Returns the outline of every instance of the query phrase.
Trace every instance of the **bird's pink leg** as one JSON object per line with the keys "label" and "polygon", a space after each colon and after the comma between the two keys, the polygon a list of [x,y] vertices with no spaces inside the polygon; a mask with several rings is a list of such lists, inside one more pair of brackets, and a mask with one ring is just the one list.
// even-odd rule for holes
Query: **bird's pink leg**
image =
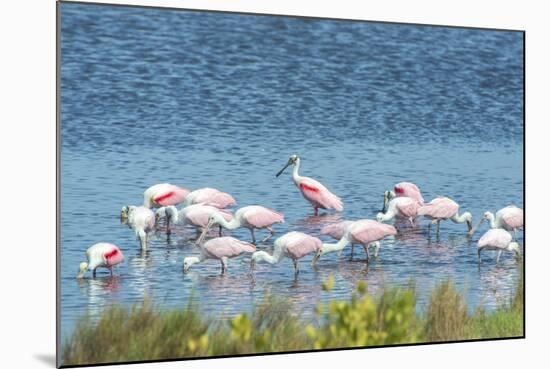
{"label": "bird's pink leg", "polygon": [[219,225],[219,237],[222,237],[222,227],[223,226]]}
{"label": "bird's pink leg", "polygon": [[111,278],[113,275],[112,267],[113,266],[109,267],[110,273]]}
{"label": "bird's pink leg", "polygon": [[221,260],[221,268],[222,266],[221,273],[222,275],[226,273],[225,272],[227,268],[227,260],[229,260],[225,257],[222,257]]}
{"label": "bird's pink leg", "polygon": [[353,260],[354,248],[354,243],[352,243],[351,246],[351,248],[350,261]]}
{"label": "bird's pink leg", "polygon": [[266,242],[268,240],[273,236],[275,232],[274,231],[271,227],[270,228],[269,226],[265,228],[270,232],[269,235],[264,238],[261,242],[262,243]]}
{"label": "bird's pink leg", "polygon": [[435,233],[439,234],[440,232],[440,224],[441,220],[439,218],[437,221],[437,232]]}
{"label": "bird's pink leg", "polygon": [[318,208],[316,207],[314,207],[314,216],[318,216]]}
{"label": "bird's pink leg", "polygon": [[250,228],[252,239],[252,243],[255,244],[256,244],[255,232],[254,228]]}
{"label": "bird's pink leg", "polygon": [[94,279],[96,276],[96,269],[98,268],[94,268],[93,271],[93,272],[92,274]]}

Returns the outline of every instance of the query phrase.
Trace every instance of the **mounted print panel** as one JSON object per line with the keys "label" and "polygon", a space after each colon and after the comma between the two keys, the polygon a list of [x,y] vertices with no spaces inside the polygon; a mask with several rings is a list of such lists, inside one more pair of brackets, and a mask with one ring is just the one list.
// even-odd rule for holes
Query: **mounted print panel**
{"label": "mounted print panel", "polygon": [[516,31],[189,10],[60,2],[58,6],[59,129],[58,366],[69,366],[188,359],[524,337],[524,32]]}

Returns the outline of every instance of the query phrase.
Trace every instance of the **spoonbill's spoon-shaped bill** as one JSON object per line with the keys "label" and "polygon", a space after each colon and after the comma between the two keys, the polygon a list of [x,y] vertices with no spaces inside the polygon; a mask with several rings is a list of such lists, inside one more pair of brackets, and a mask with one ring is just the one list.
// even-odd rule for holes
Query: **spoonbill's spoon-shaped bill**
{"label": "spoonbill's spoon-shaped bill", "polygon": [[203,244],[199,244],[201,250],[200,257],[192,256],[184,258],[183,269],[184,273],[188,272],[190,267],[194,264],[204,262],[205,260],[212,259],[219,260],[221,263],[221,274],[224,274],[227,269],[227,265],[228,259],[237,257],[244,253],[253,253],[256,249],[255,245],[237,239],[232,237],[219,237],[210,240]]}
{"label": "spoonbill's spoon-shaped bill", "polygon": [[123,262],[124,258],[122,251],[115,245],[110,243],[101,243],[96,243],[87,249],[86,254],[87,262],[80,263],[79,269],[79,273],[77,274],[77,278],[83,278],[86,271],[92,271],[94,278],[96,275],[96,270],[99,268],[105,268],[109,269],[111,277],[113,274],[112,267]]}
{"label": "spoonbill's spoon-shaped bill", "polygon": [[310,203],[314,210],[314,214],[318,216],[318,209],[333,209],[340,212],[343,211],[343,204],[340,198],[327,189],[323,184],[309,177],[304,177],[299,175],[300,159],[296,154],[290,156],[286,164],[276,175],[276,177],[280,176],[288,166],[292,165],[294,166],[292,176],[293,181],[296,186],[301,192],[304,198]]}

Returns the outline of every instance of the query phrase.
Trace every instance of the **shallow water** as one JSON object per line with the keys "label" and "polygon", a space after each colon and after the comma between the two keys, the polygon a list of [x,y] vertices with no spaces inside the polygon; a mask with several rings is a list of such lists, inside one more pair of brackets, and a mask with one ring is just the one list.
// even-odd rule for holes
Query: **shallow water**
{"label": "shallow water", "polygon": [[[316,270],[309,266],[310,257],[301,261],[301,273],[295,279],[289,259],[274,266],[259,263],[253,277],[248,274],[248,258],[230,260],[228,275],[219,276],[220,266],[215,260],[194,266],[186,276],[182,272],[183,257],[198,253],[193,244],[195,230],[179,227],[169,239],[161,232],[153,236],[148,252],[142,253],[132,231],[118,221],[121,206],[141,203],[144,189],[158,182],[170,182],[190,188],[215,187],[231,193],[241,205],[260,204],[285,213],[286,224],[276,226],[277,236],[294,229],[316,235],[321,226],[339,219],[373,218],[382,205],[383,191],[405,179],[419,184],[426,200],[442,194],[453,198],[477,220],[485,210],[495,211],[510,203],[523,206],[523,39],[521,33],[354,22],[316,21],[293,18],[127,8],[62,3],[61,128],[61,330],[64,337],[72,331],[77,318],[87,313],[94,315],[113,303],[132,304],[147,296],[166,307],[187,305],[190,296],[208,312],[228,317],[237,312],[248,311],[270,290],[292,299],[296,308],[309,315],[320,300],[350,297],[358,280],[364,280],[373,294],[383,286],[406,286],[411,279],[416,283],[421,309],[436,282],[451,278],[466,295],[470,308],[481,305],[491,309],[508,298],[515,291],[519,269],[512,255],[504,255],[498,267],[489,252],[478,266],[476,243],[486,226],[470,240],[466,236],[466,226],[443,222],[440,237],[426,233],[426,223],[383,241],[379,257],[366,266],[363,249],[355,248],[356,261],[348,261],[350,249],[322,257]],[[302,156],[302,174],[318,179],[344,199],[345,212],[316,217],[291,182],[290,171],[278,178],[273,177],[293,152]],[[102,271],[96,279],[74,279],[87,247],[101,241],[116,243],[127,257],[111,279]],[[336,288],[330,293],[321,291],[321,282],[334,272]],[[249,231],[237,230],[231,235],[249,241]],[[272,250],[269,243],[258,248]]]}

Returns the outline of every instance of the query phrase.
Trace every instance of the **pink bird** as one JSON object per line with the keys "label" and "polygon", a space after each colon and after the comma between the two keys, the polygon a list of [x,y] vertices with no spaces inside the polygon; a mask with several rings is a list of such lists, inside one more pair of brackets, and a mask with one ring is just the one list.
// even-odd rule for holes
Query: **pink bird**
{"label": "pink bird", "polygon": [[[320,235],[327,235],[336,240],[340,240],[344,236],[345,232],[349,226],[356,221],[343,221],[327,225],[323,227],[320,231]],[[354,247],[354,242],[351,245],[352,249],[351,252],[350,261],[353,257]]]}
{"label": "pink bird", "polygon": [[208,259],[213,259],[220,260],[221,264],[221,274],[224,274],[227,268],[227,263],[229,258],[233,258],[239,256],[244,253],[252,253],[257,249],[253,244],[241,241],[232,237],[218,237],[210,240],[203,244],[200,244],[201,252],[199,257],[193,256],[184,258],[183,269],[184,273],[188,272],[189,268],[194,264],[202,262]]}
{"label": "pink bird", "polygon": [[319,239],[301,232],[294,231],[285,234],[275,240],[273,254],[271,255],[265,251],[257,251],[252,254],[251,261],[251,269],[254,269],[255,263],[263,261],[273,264],[276,264],[286,257],[292,259],[296,276],[299,272],[298,260],[303,257],[309,254],[318,252],[322,246],[322,241]]}
{"label": "pink bird", "polygon": [[377,221],[382,222],[389,221],[397,217],[404,218],[408,219],[412,226],[414,225],[413,221],[417,215],[417,212],[420,207],[419,203],[414,199],[407,197],[394,197],[387,205],[387,209],[385,213],[379,212],[376,217]]}
{"label": "pink bird", "polygon": [[[195,205],[190,205],[178,211],[175,206],[169,206],[158,209],[156,213],[156,220],[158,223],[160,219],[167,218],[167,224],[171,223],[176,224],[189,224],[194,226],[201,230],[204,230],[208,224],[210,216],[215,213],[219,213],[226,221],[230,222],[233,217],[230,212],[213,206],[202,204],[193,204]],[[220,228],[220,237],[221,235],[221,226]],[[169,233],[169,229],[167,229],[167,233]]]}
{"label": "pink bird", "polygon": [[409,182],[400,182],[395,185],[393,191],[385,191],[384,196],[384,204],[382,212],[385,212],[388,202],[392,199],[396,197],[408,197],[413,199],[418,202],[419,206],[424,204],[424,200],[418,186],[413,183]]}
{"label": "pink bird", "polygon": [[496,262],[498,263],[501,255],[504,250],[514,252],[518,258],[520,255],[520,248],[518,242],[512,242],[512,238],[511,234],[507,231],[503,229],[499,228],[489,229],[479,240],[478,243],[478,261],[481,262],[481,250],[494,250],[498,251]]}
{"label": "pink bird", "polygon": [[343,211],[343,205],[341,199],[332,193],[323,185],[319,182],[309,177],[303,177],[299,175],[300,159],[297,155],[291,155],[285,167],[276,174],[276,177],[280,176],[287,167],[291,165],[294,165],[292,176],[294,182],[296,186],[301,192],[303,196],[312,206],[314,210],[314,215],[318,215],[318,209],[334,209],[339,212]]}
{"label": "pink bird", "polygon": [[254,205],[240,208],[235,213],[232,220],[228,221],[219,213],[214,213],[210,215],[208,224],[201,235],[198,242],[202,242],[209,229],[214,225],[218,225],[226,229],[233,230],[242,227],[248,228],[251,232],[253,243],[256,243],[255,232],[254,234],[255,229],[266,229],[271,233],[261,241],[264,242],[273,236],[274,232],[271,225],[278,223],[284,223],[284,215],[273,210],[264,207],[262,206]]}
{"label": "pink bird", "polygon": [[324,254],[332,252],[340,252],[349,244],[357,243],[363,245],[364,249],[367,254],[367,262],[370,257],[369,252],[369,247],[375,247],[375,257],[377,257],[380,249],[380,240],[387,236],[395,235],[397,232],[393,226],[368,219],[364,219],[353,222],[346,228],[342,237],[336,244],[323,244],[321,249],[314,259],[314,263]]}
{"label": "pink bird", "polygon": [[472,216],[470,212],[465,212],[461,215],[459,215],[459,205],[454,201],[447,197],[438,197],[418,209],[417,214],[420,216],[425,216],[433,221],[429,224],[430,229],[432,224],[437,223],[437,233],[439,233],[440,225],[440,221],[449,219],[455,223],[462,223],[466,222],[468,228],[468,232],[471,232],[472,228]]}
{"label": "pink bird", "polygon": [[143,206],[124,206],[121,211],[121,219],[129,225],[134,230],[137,237],[140,241],[141,250],[146,250],[148,242],[148,234],[152,232],[155,228],[155,213],[151,210]]}
{"label": "pink bird", "polygon": [[475,228],[470,231],[471,236],[475,231],[485,220],[489,222],[491,228],[501,228],[510,231],[514,231],[514,238],[517,238],[517,230],[522,230],[524,225],[523,209],[517,207],[513,205],[509,205],[497,211],[495,215],[488,211],[484,213],[484,215]]}
{"label": "pink bird", "polygon": [[76,278],[83,278],[86,271],[88,270],[93,272],[93,277],[96,278],[96,270],[101,267],[109,269],[111,277],[113,274],[112,267],[124,261],[124,257],[120,249],[116,245],[108,243],[96,243],[87,249],[86,253],[87,261],[80,263],[79,272]]}
{"label": "pink bird", "polygon": [[188,194],[183,202],[183,207],[195,204],[206,204],[222,209],[227,207],[234,206],[236,203],[235,199],[229,194],[218,190],[213,188],[201,188],[203,189],[194,190]]}
{"label": "pink bird", "polygon": [[157,184],[150,187],[143,193],[144,199],[143,206],[147,208],[158,207],[173,205],[177,205],[184,201],[186,197],[190,192],[189,190],[184,188],[180,187],[167,183],[160,183],[162,184]]}

